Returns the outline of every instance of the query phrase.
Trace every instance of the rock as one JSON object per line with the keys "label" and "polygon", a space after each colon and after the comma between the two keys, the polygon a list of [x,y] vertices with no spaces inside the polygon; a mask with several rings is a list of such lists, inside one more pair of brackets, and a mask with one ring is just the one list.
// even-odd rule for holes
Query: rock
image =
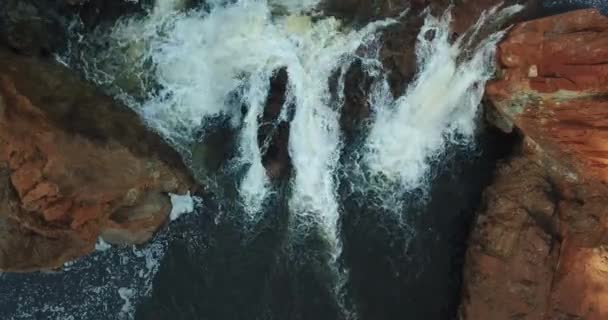
{"label": "rock", "polygon": [[587,9],[523,23],[512,29],[508,36],[499,46],[499,61],[503,69],[501,79],[487,85],[487,95],[506,124],[504,130],[510,130],[513,125],[518,128],[552,158],[557,159],[576,178],[582,175],[606,181],[608,177],[608,148],[604,142],[608,137],[605,120],[608,101],[604,96],[608,93],[608,19],[596,10]]}
{"label": "rock", "polygon": [[442,14],[452,4],[454,5],[452,11],[452,30],[457,34],[461,34],[467,31],[477,20],[482,12],[500,4],[511,5],[518,3],[525,5],[526,9],[522,13],[503,22],[505,26],[509,24],[530,16],[536,15],[540,7],[540,0],[468,0],[455,2],[447,0],[415,0],[407,1],[385,0],[327,0],[323,2],[327,14],[337,16],[356,25],[363,25],[374,20],[389,18],[396,18],[405,10],[409,9],[407,17],[383,32],[383,45],[380,53],[381,59],[387,70],[394,70],[388,75],[394,94],[403,94],[407,85],[413,78],[417,70],[415,55],[416,38],[424,20],[423,10],[428,8],[437,16]]}
{"label": "rock", "polygon": [[608,105],[608,79],[606,69],[608,62],[608,19],[595,10],[582,10],[522,23],[512,28],[499,47],[498,60],[501,68],[499,79],[487,85],[486,95],[491,104],[491,121],[507,132],[514,130],[523,137],[521,151],[498,170],[494,183],[486,191],[471,236],[465,264],[461,319],[467,320],[538,319],[544,320],[563,319],[599,320],[608,318],[608,279],[607,275],[608,265],[608,204],[606,130],[605,118]]}
{"label": "rock", "polygon": [[286,69],[279,69],[272,77],[270,83],[270,91],[264,109],[261,122],[258,133],[258,145],[262,146],[262,162],[266,170],[268,175],[271,179],[286,178],[291,170],[292,164],[288,149],[289,135],[289,123],[285,121],[280,121],[281,111],[286,99],[285,92],[286,94],[288,79],[288,74]]}
{"label": "rock", "polygon": [[608,253],[605,246],[593,248],[582,247],[565,242],[562,247],[560,266],[554,277],[555,278],[550,299],[550,309],[548,313],[548,319],[605,319],[608,314],[606,308],[608,301],[608,278],[607,274],[608,268]]}
{"label": "rock", "polygon": [[84,1],[80,0],[69,0],[65,1],[70,5],[65,8],[61,8],[65,12],[71,14],[77,14],[86,29],[91,30],[104,24],[112,24],[120,18],[125,16],[139,14],[143,15],[154,3],[150,0],[128,1],[88,0]]}
{"label": "rock", "polygon": [[0,43],[18,52],[35,55],[40,54],[48,54],[58,47],[65,36],[57,20],[47,14],[48,8],[44,6],[45,2],[41,2],[17,0],[4,0],[0,2]]}
{"label": "rock", "polygon": [[146,129],[135,113],[102,94],[63,67],[37,58],[25,58],[0,49],[0,117],[0,228],[6,232],[0,232],[0,271],[32,271],[59,267],[65,262],[89,253],[100,235],[109,243],[139,244],[147,241],[166,220],[171,208],[168,193],[185,194],[194,185],[178,154],[174,151],[157,135]]}
{"label": "rock", "polygon": [[[22,54],[35,55],[48,55],[63,50],[68,44],[68,39],[78,33],[89,32],[102,25],[112,24],[122,17],[130,15],[143,14],[153,6],[154,1],[150,0],[128,1],[86,0],[66,0],[50,1],[28,0],[2,0],[0,4],[0,44]],[[77,19],[81,24],[76,24]]]}
{"label": "rock", "polygon": [[481,209],[469,242],[464,273],[464,283],[462,313],[461,319],[536,319],[544,319],[555,265],[557,261],[560,242],[555,240],[554,229],[554,218],[555,204],[549,196],[551,192],[551,185],[546,179],[542,168],[537,164],[525,158],[517,158],[499,168],[494,183],[485,192]]}
{"label": "rock", "polygon": [[528,320],[578,319],[593,320],[605,319],[608,314],[605,308],[608,289],[608,253],[605,248],[608,243],[608,188],[602,183],[594,181],[581,182],[568,180],[561,172],[546,167],[536,150],[529,149],[501,166],[492,185],[486,189],[469,242],[464,270],[461,320],[497,320],[515,319]]}

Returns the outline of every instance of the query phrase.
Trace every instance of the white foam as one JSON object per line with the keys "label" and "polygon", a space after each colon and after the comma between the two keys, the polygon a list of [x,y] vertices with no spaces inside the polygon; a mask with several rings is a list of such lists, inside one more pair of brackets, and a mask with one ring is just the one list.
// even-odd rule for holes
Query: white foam
{"label": "white foam", "polygon": [[99,237],[95,245],[95,250],[98,251],[105,251],[109,249],[111,249],[111,245],[106,242],[100,237]]}
{"label": "white foam", "polygon": [[[289,66],[288,71],[290,82],[289,90],[293,92],[296,105],[294,117],[290,129],[289,150],[295,171],[292,187],[291,209],[297,214],[301,216],[300,223],[311,221],[321,227],[334,250],[332,259],[336,259],[340,254],[338,232],[339,205],[336,200],[336,187],[334,174],[337,168],[340,152],[342,146],[339,119],[342,100],[331,101],[328,80],[334,71],[345,72],[354,58],[355,51],[366,42],[371,42],[378,29],[392,23],[388,21],[374,23],[361,30],[344,33],[340,31],[340,23],[334,19],[328,19],[317,23],[301,42],[301,52],[299,64]],[[344,77],[340,77],[338,88],[344,88],[343,83]]]}
{"label": "white foam", "polygon": [[181,195],[173,194],[169,193],[170,198],[172,207],[170,214],[170,220],[173,221],[177,219],[182,215],[194,212],[194,200],[191,196],[189,191],[186,195]]}
{"label": "white foam", "polygon": [[448,143],[461,143],[470,141],[475,131],[475,118],[483,93],[486,81],[492,77],[494,69],[493,59],[496,43],[502,38],[503,32],[495,33],[485,39],[476,48],[471,48],[468,39],[473,39],[488,17],[495,19],[503,14],[511,14],[520,10],[522,6],[514,6],[505,9],[497,14],[497,7],[481,17],[473,29],[452,43],[450,39],[451,32],[449,28],[451,19],[449,11],[439,18],[428,15],[417,39],[416,55],[420,71],[413,83],[409,85],[404,95],[395,99],[391,96],[386,84],[378,85],[371,99],[375,113],[375,118],[366,145],[365,162],[372,174],[381,176],[391,182],[400,184],[406,191],[423,186],[432,162],[443,150]]}
{"label": "white foam", "polygon": [[271,69],[251,76],[248,90],[244,94],[244,100],[248,102],[249,108],[243,120],[243,127],[241,131],[239,147],[240,154],[238,162],[240,166],[247,166],[249,167],[240,185],[239,193],[244,201],[246,210],[249,214],[250,218],[254,219],[256,215],[262,208],[263,202],[269,192],[269,180],[267,176],[265,167],[262,164],[262,157],[258,140],[259,119],[263,113],[266,99],[270,88]]}
{"label": "white foam", "polygon": [[133,314],[134,307],[132,303],[131,302],[131,298],[133,298],[135,294],[135,290],[128,288],[122,287],[118,289],[118,293],[120,297],[124,302],[123,306],[122,306],[119,314],[119,318],[122,319],[130,319],[132,314]]}
{"label": "white foam", "polygon": [[[372,23],[360,30],[351,30],[332,17],[313,20],[304,14],[313,10],[319,1],[264,0],[212,1],[210,12],[199,10],[180,13],[178,0],[169,5],[158,6],[148,17],[121,21],[112,31],[112,44],[128,48],[126,61],[150,65],[157,86],[138,108],[148,123],[176,144],[195,141],[197,132],[210,116],[228,116],[234,128],[240,130],[237,156],[232,163],[246,172],[239,184],[239,193],[251,217],[260,211],[265,199],[272,190],[261,160],[258,132],[273,72],[284,68],[288,75],[286,101],[278,121],[289,121],[287,107],[294,106],[288,146],[294,170],[289,204],[294,232],[308,232],[312,228],[320,230],[330,249],[330,264],[334,266],[341,252],[338,221],[340,212],[335,181],[342,144],[339,119],[344,98],[344,76],[360,47],[373,41],[379,30],[395,21],[389,20]],[[402,97],[393,98],[380,63],[375,57],[364,57],[363,62],[378,79],[369,98],[374,112],[374,120],[365,144],[364,161],[370,172],[402,187],[399,191],[414,189],[422,185],[433,159],[442,152],[446,143],[469,141],[475,130],[475,118],[485,83],[492,74],[492,58],[495,46],[503,33],[493,34],[475,48],[470,47],[470,41],[486,20],[482,20],[466,35],[450,43],[449,16],[447,12],[441,19],[428,15],[419,36],[416,51],[420,72]],[[170,220],[195,209],[191,196],[170,195],[173,207]],[[329,79],[338,72],[336,99],[330,94]],[[277,3],[289,13],[281,16],[271,14]],[[337,290],[342,292],[343,278],[338,281]],[[494,18],[495,10],[481,19]]]}
{"label": "white foam", "polygon": [[[259,212],[264,200],[271,191],[257,140],[259,122],[269,90],[269,81],[273,71],[285,67],[289,76],[288,92],[296,106],[290,134],[289,149],[294,163],[295,173],[293,187],[292,208],[299,214],[323,215],[319,224],[335,231],[338,212],[333,174],[336,168],[341,145],[338,121],[340,102],[331,101],[328,82],[331,73],[350,64],[358,47],[373,38],[378,29],[391,23],[387,21],[373,23],[359,31],[348,31],[334,17],[314,21],[297,13],[313,8],[318,1],[280,1],[292,14],[273,18],[270,5],[263,0],[242,0],[230,5],[216,5],[210,12],[194,11],[184,13],[156,10],[165,14],[152,14],[145,20],[126,20],[114,28],[113,37],[121,42],[140,41],[139,49],[144,51],[144,58],[154,63],[154,77],[162,89],[142,105],[142,112],[147,121],[173,141],[192,140],[195,130],[204,124],[206,117],[224,114],[231,117],[235,127],[240,127],[239,154],[235,162],[240,168],[247,168],[239,189],[246,209],[252,214]],[[241,106],[248,108],[246,114],[241,116]],[[287,120],[285,111],[281,121]]]}
{"label": "white foam", "polygon": [[[44,274],[36,274],[20,279],[21,285],[30,288],[27,295],[18,295],[14,297],[16,308],[14,315],[11,319],[86,319],[93,319],[103,314],[108,319],[135,319],[135,306],[151,294],[153,279],[160,266],[160,262],[167,248],[169,240],[164,230],[151,242],[139,248],[115,246],[113,250],[97,251],[90,255],[69,263],[59,272]],[[14,286],[15,278],[3,283],[5,290],[20,290]],[[73,295],[74,291],[55,290],[61,286],[68,288],[79,288],[79,295]],[[197,241],[191,236],[192,241]]]}
{"label": "white foam", "polygon": [[289,12],[296,13],[308,12],[316,8],[321,2],[321,0],[269,0],[270,4],[280,6],[288,10]]}

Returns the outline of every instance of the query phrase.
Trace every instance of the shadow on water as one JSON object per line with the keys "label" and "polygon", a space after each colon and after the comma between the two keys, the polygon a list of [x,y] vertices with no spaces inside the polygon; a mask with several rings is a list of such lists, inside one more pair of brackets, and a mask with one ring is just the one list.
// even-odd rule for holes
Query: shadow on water
{"label": "shadow on water", "polygon": [[[254,227],[245,226],[243,220],[227,217],[228,212],[224,212],[220,223],[215,223],[214,219],[225,207],[207,202],[204,211],[215,213],[200,215],[200,231],[204,238],[203,243],[192,245],[188,239],[176,239],[170,246],[155,280],[153,295],[139,306],[135,319],[223,319],[320,319],[335,320],[340,318],[340,313],[334,302],[330,292],[332,283],[323,254],[325,242],[319,237],[312,235],[295,244],[287,245],[289,218],[286,193],[287,187],[283,186],[272,198],[267,205],[268,209]],[[238,212],[236,208],[231,208],[232,213]]]}
{"label": "shadow on water", "polygon": [[[207,200],[198,222],[203,242],[195,245],[189,239],[176,237],[172,242],[154,282],[153,295],[138,307],[136,319],[181,319],[239,320],[244,319],[341,319],[345,316],[336,303],[333,293],[335,282],[327,265],[326,245],[319,235],[312,234],[294,243],[289,236],[288,184],[284,182],[271,197],[257,225],[247,228],[235,207]],[[389,215],[374,207],[366,206],[366,199],[354,194],[343,195],[342,234],[344,245],[343,262],[350,270],[349,296],[354,302],[360,319],[378,320],[387,319],[430,319],[445,320],[455,317],[460,295],[461,273],[467,234],[483,189],[489,183],[497,160],[509,152],[514,138],[485,128],[479,138],[476,151],[456,147],[448,152],[451,156],[440,162],[429,193],[429,201],[422,204],[414,198],[404,209],[406,225],[394,222]]]}
{"label": "shadow on water", "polygon": [[374,206],[367,205],[366,199],[355,193],[343,200],[345,207],[343,221],[344,252],[346,263],[350,268],[350,280],[352,293],[361,319],[455,319],[460,299],[461,275],[468,234],[483,190],[491,181],[497,161],[509,154],[516,138],[486,127],[478,137],[476,151],[469,148],[453,147],[446,152],[448,156],[435,165],[434,177],[424,201],[420,199],[421,193],[414,193],[405,197],[405,204],[402,208],[402,223],[398,222],[396,217]]}

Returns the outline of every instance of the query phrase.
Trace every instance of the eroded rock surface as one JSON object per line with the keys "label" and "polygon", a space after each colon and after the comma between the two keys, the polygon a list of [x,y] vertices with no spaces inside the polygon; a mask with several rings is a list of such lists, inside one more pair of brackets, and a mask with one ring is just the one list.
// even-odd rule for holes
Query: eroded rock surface
{"label": "eroded rock surface", "polygon": [[574,174],[581,174],[605,181],[608,177],[608,132],[606,128],[608,100],[606,96],[608,92],[608,19],[595,9],[577,11],[519,24],[499,46],[499,60],[504,72],[500,80],[488,85],[487,96],[492,101],[500,115],[497,122],[506,130],[510,130],[513,125],[521,130],[523,134],[540,145],[542,150],[572,169]]}
{"label": "eroded rock surface", "polygon": [[168,193],[185,193],[193,187],[193,183],[178,155],[155,134],[147,130],[134,113],[103,95],[61,66],[34,58],[26,58],[0,50],[0,159],[0,230],[0,271],[27,271],[60,267],[64,262],[89,253],[100,235],[109,243],[138,244],[147,241],[165,221],[171,209]]}
{"label": "eroded rock surface", "polygon": [[488,84],[486,93],[493,106],[491,120],[505,131],[515,130],[524,137],[521,151],[498,170],[493,185],[487,189],[471,237],[465,266],[463,300],[460,317],[467,320],[504,319],[538,320],[571,319],[599,320],[608,318],[608,190],[606,184],[608,176],[608,137],[606,127],[608,84],[608,18],[595,10],[582,10],[523,23],[514,27],[500,45],[498,58],[502,71],[497,81]]}

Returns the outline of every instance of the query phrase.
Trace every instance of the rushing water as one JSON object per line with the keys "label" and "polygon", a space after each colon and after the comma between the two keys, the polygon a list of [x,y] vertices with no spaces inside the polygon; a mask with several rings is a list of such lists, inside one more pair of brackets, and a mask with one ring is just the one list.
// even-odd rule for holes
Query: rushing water
{"label": "rushing water", "polygon": [[[110,36],[102,39],[111,43],[109,51],[99,53],[88,72],[98,81],[108,74],[104,61],[122,53],[128,54],[118,67],[140,75],[130,81],[141,81],[139,88],[144,99],[129,102],[151,125],[180,148],[197,139],[197,132],[211,117],[227,116],[232,126],[239,130],[237,153],[230,165],[245,172],[240,178],[239,191],[243,207],[250,217],[259,214],[272,187],[263,165],[258,133],[273,74],[282,68],[287,72],[286,98],[276,123],[289,122],[290,127],[288,148],[293,167],[290,207],[297,232],[306,232],[311,228],[320,228],[333,251],[331,260],[336,261],[340,254],[338,227],[340,205],[337,200],[336,174],[343,145],[339,121],[344,98],[344,76],[355,59],[363,62],[363,68],[377,79],[370,97],[375,116],[364,151],[364,170],[401,185],[396,194],[422,187],[431,163],[447,144],[459,139],[469,141],[475,130],[475,119],[485,83],[492,76],[494,47],[503,34],[497,32],[473,47],[472,41],[487,19],[499,19],[521,10],[517,5],[498,12],[498,7],[483,16],[473,28],[452,43],[449,38],[449,10],[439,19],[428,14],[418,39],[416,53],[420,71],[415,81],[401,97],[392,97],[380,62],[372,53],[361,57],[356,50],[373,44],[383,28],[397,22],[394,18],[371,23],[358,30],[352,30],[334,18],[313,19],[304,13],[317,3],[284,1],[243,0],[232,3],[212,3],[209,9],[181,11],[183,0],[158,1],[147,17],[123,20],[112,28]],[[330,91],[330,79],[337,72],[336,92]],[[273,14],[273,6],[281,6],[287,13]],[[123,86],[124,94],[129,98],[129,86]]]}
{"label": "rushing water", "polygon": [[409,87],[403,96],[393,99],[387,84],[377,85],[372,105],[376,113],[366,145],[365,163],[373,174],[381,174],[389,181],[398,183],[406,190],[416,189],[423,185],[432,161],[451,143],[470,142],[475,130],[475,117],[478,112],[486,81],[493,76],[494,66],[492,61],[496,44],[503,36],[502,32],[493,34],[472,47],[472,42],[481,27],[486,25],[486,19],[500,19],[522,9],[515,5],[497,14],[498,7],[483,15],[472,29],[451,43],[449,24],[451,16],[447,11],[440,19],[428,15],[418,36],[416,49],[417,63],[420,69],[418,76]]}
{"label": "rushing water", "polygon": [[[173,231],[182,234],[168,244],[164,235],[158,238],[154,259],[166,252],[163,265],[151,264],[140,283],[118,279],[112,301],[124,301],[118,309],[101,303],[85,313],[59,304],[63,310],[52,314],[62,317],[104,319],[103,310],[110,312],[109,319],[134,317],[134,305],[149,293],[151,277],[158,272],[152,295],[136,312],[140,319],[401,319],[404,306],[410,309],[412,319],[439,319],[455,307],[457,297],[431,311],[423,302],[459,289],[449,272],[459,272],[457,257],[461,257],[469,217],[498,154],[492,136],[483,136],[477,148],[479,108],[485,82],[493,76],[493,53],[502,31],[482,37],[494,24],[520,10],[519,6],[487,11],[472,29],[454,40],[451,35],[449,11],[438,18],[427,12],[416,46],[418,74],[401,96],[393,97],[378,52],[384,29],[409,17],[407,13],[355,29],[315,11],[319,0],[268,0],[208,1],[202,8],[188,8],[185,0],[158,0],[146,15],[123,18],[110,27],[79,35],[62,60],[132,107],[181,152],[201,183],[208,185],[212,195],[203,201],[206,207]],[[347,72],[356,66],[373,81],[367,98],[373,112],[368,124],[359,129],[360,136],[350,145],[345,142],[339,120],[344,108]],[[287,149],[293,170],[283,179],[268,176],[263,159],[272,141],[259,139],[262,125],[274,127],[289,125]],[[286,75],[279,115],[268,124],[264,115],[276,76],[283,71]],[[101,254],[128,261],[129,248],[119,255],[114,248]],[[199,160],[203,157],[220,156],[216,167]],[[88,270],[86,261],[76,265],[76,270]],[[426,284],[435,271],[437,280]],[[87,278],[79,271],[77,279]]]}
{"label": "rushing water", "polygon": [[[109,87],[141,114],[150,125],[161,133],[189,158],[192,145],[199,143],[201,129],[218,117],[228,119],[228,124],[237,134],[234,157],[224,165],[231,174],[222,179],[236,179],[240,205],[227,212],[235,219],[237,211],[243,211],[250,230],[263,220],[262,213],[274,210],[267,206],[270,194],[289,192],[286,247],[293,259],[311,234],[325,244],[317,249],[326,253],[317,258],[324,262],[331,293],[344,318],[357,317],[346,298],[347,268],[339,262],[342,252],[339,221],[341,209],[337,179],[343,145],[339,120],[344,99],[345,76],[354,61],[359,61],[365,72],[375,80],[370,97],[374,119],[365,143],[361,147],[362,158],[351,158],[369,179],[359,179],[353,183],[355,189],[372,189],[391,198],[401,198],[412,190],[426,187],[431,165],[449,143],[470,142],[475,131],[475,121],[485,82],[492,74],[494,46],[503,33],[494,33],[478,44],[472,42],[487,18],[498,19],[518,11],[517,6],[499,12],[497,7],[483,17],[470,31],[454,41],[450,40],[449,11],[438,19],[428,14],[419,36],[416,51],[420,72],[402,97],[391,97],[385,72],[374,48],[383,29],[404,18],[405,12],[399,17],[371,23],[360,29],[352,29],[333,17],[314,18],[308,15],[317,2],[243,0],[234,2],[212,1],[202,9],[182,10],[185,2],[178,0],[159,0],[146,16],[120,20],[107,34],[96,34],[88,41],[95,52],[93,57],[86,56],[84,69],[90,78]],[[272,185],[262,161],[264,147],[258,140],[258,131],[270,90],[272,77],[279,69],[287,73],[285,97],[280,114],[273,124],[290,123],[288,149],[293,168],[288,188]],[[95,40],[111,44],[104,51],[98,51]],[[113,75],[120,69],[123,73],[122,78]],[[329,80],[337,74],[335,86]],[[398,206],[393,206],[393,211],[403,210]]]}

